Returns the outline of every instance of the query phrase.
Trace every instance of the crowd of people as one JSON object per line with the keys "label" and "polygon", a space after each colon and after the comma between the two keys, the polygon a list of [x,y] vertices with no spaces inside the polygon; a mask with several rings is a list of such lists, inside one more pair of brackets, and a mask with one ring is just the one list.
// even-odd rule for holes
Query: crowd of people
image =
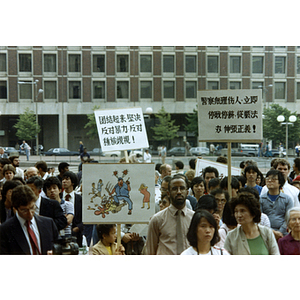
{"label": "crowd of people", "polygon": [[[241,176],[232,176],[230,182],[231,186],[228,191],[228,177],[220,178],[218,169],[211,166],[204,168],[198,177],[195,172],[197,159],[193,158],[189,160],[189,169],[185,171],[183,162],[177,160],[174,171],[171,165],[164,163],[155,165],[155,213],[148,222],[147,234],[141,236],[131,230],[131,224],[121,224],[121,245],[116,244],[117,227],[113,224],[83,224],[82,219],[82,163],[89,163],[90,159],[82,159],[77,173],[70,172],[68,162],[63,162],[58,165],[58,175],[54,174],[54,168],[48,168],[46,161],[39,161],[25,170],[19,168],[20,160],[18,156],[11,156],[7,158],[0,158],[0,187],[1,191],[0,210],[0,254],[51,254],[54,242],[61,238],[75,238],[80,248],[86,246],[90,247],[90,254],[101,255],[141,255],[257,255],[300,254],[300,205],[299,200],[300,178],[300,158],[295,158],[292,170],[288,161],[282,158],[272,159],[269,172],[264,176],[253,159],[241,163]],[[82,156],[86,156],[86,150],[80,148]],[[132,156],[129,162],[136,163]],[[226,163],[225,159],[218,161]]]}

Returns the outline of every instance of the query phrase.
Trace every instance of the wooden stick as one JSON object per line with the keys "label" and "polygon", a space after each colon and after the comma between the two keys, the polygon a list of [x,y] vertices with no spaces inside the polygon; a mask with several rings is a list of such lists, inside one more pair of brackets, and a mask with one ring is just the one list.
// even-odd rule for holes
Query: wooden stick
{"label": "wooden stick", "polygon": [[125,157],[126,161],[126,163],[129,163],[129,159],[127,150],[124,150]]}
{"label": "wooden stick", "polygon": [[231,178],[231,142],[228,142],[227,145],[228,154],[227,152],[228,162],[228,189],[229,196],[231,199],[232,195]]}

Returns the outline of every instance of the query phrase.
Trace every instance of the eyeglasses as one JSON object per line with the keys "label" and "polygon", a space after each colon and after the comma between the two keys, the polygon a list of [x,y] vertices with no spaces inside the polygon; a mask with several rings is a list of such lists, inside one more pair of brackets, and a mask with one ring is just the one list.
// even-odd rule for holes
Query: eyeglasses
{"label": "eyeglasses", "polygon": [[269,181],[275,181],[279,179],[276,177],[266,177],[266,179],[264,180]]}
{"label": "eyeglasses", "polygon": [[35,204],[34,208],[26,209],[19,209],[18,207],[18,211],[25,214],[26,213],[31,212],[35,212],[36,208],[36,206]]}

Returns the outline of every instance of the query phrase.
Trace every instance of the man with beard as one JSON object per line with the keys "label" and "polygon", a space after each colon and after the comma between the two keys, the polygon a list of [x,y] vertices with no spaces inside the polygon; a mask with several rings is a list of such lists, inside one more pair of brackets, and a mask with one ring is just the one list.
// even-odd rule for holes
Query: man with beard
{"label": "man with beard", "polygon": [[16,175],[14,176],[18,176],[24,179],[24,171],[19,167],[20,161],[19,156],[13,156],[15,155],[11,156],[10,155],[9,159],[14,167],[15,167],[16,171]]}
{"label": "man with beard", "polygon": [[154,215],[150,221],[148,230],[146,246],[146,254],[151,255],[178,255],[190,246],[186,237],[191,220],[194,212],[186,207],[186,201],[188,190],[185,180],[180,175],[174,175],[169,183],[168,192],[171,202],[170,206]]}

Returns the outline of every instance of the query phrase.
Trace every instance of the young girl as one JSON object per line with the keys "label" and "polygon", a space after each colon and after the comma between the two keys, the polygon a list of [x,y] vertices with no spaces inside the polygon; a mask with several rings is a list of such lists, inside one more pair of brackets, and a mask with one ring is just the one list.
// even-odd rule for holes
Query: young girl
{"label": "young girl", "polygon": [[96,228],[97,228],[98,238],[99,236],[99,242],[95,245],[93,246],[92,250],[92,254],[95,255],[124,255],[125,253],[125,249],[122,244],[117,251],[116,247],[117,249],[117,244],[115,241],[117,236],[116,235],[116,225],[114,224],[98,224]]}
{"label": "young girl", "polygon": [[187,238],[191,246],[180,254],[183,255],[230,255],[225,249],[214,246],[220,240],[218,232],[218,225],[215,219],[212,214],[205,210],[200,209],[196,211],[192,218],[190,226],[187,234]]}

